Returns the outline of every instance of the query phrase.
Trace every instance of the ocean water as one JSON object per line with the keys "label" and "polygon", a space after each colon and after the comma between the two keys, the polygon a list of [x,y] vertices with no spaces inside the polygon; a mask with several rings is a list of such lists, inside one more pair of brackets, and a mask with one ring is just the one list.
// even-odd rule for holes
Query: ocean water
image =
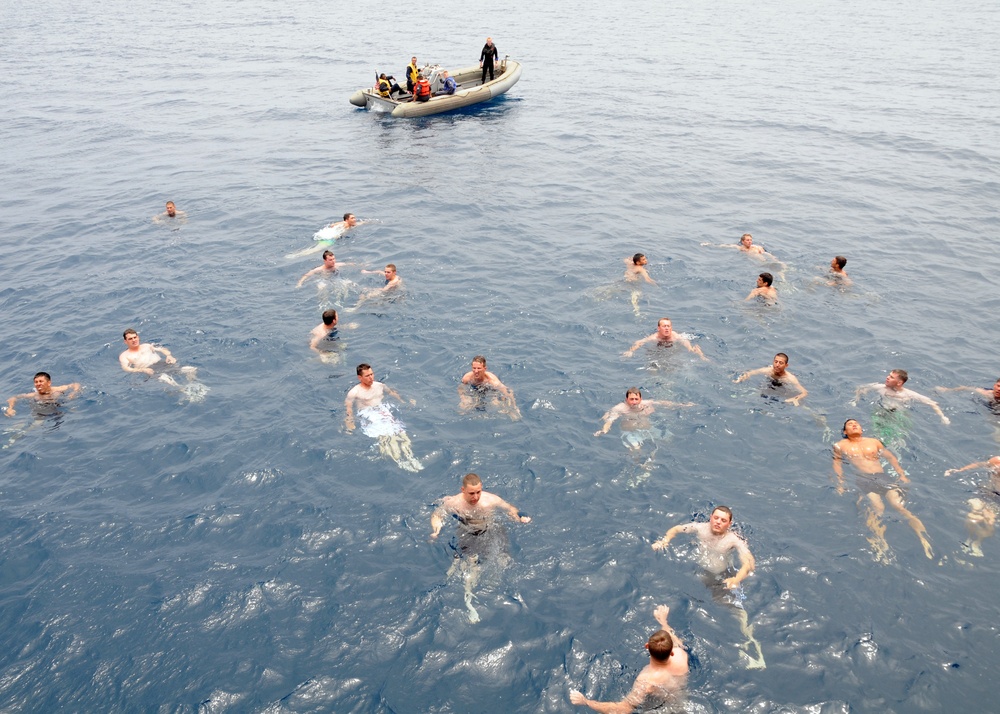
{"label": "ocean water", "polygon": [[[593,3],[460,7],[434,0],[403,12],[389,3],[26,3],[4,3],[0,91],[0,383],[6,396],[29,391],[36,370],[84,388],[56,414],[35,419],[24,401],[0,434],[0,706],[4,711],[325,712],[570,712],[569,688],[605,700],[623,697],[642,664],[654,606],[664,602],[691,652],[688,712],[899,712],[994,709],[1000,538],[985,541],[983,559],[962,553],[964,507],[985,474],[943,472],[1000,452],[997,417],[970,394],[937,394],[934,386],[991,385],[996,379],[997,233],[1000,198],[1000,11],[995,3]],[[926,524],[936,557],[927,560],[910,528],[890,510],[885,517],[892,562],[875,562],[854,491],[835,492],[829,450],[845,418],[858,416],[870,433],[870,405],[851,406],[854,388],[907,368],[912,389],[938,399],[952,425],[918,405],[898,454],[910,477],[907,505]],[[474,65],[486,34],[525,68],[521,81],[500,101],[454,114],[402,121],[352,108],[347,97],[381,70],[400,76],[410,56],[455,67]],[[737,619],[702,586],[689,542],[663,555],[648,547],[672,524],[704,518],[719,503],[729,504],[758,561],[744,600],[768,668],[745,669]],[[475,589],[479,623],[470,622],[449,531],[429,543],[432,506],[471,470],[533,521],[509,526],[511,564],[487,564]],[[368,221],[334,245],[338,260],[377,269],[392,261],[407,285],[402,297],[343,313],[342,361],[322,362],[308,349],[308,334],[331,304],[347,307],[379,278],[346,266],[343,286],[294,285],[319,255],[289,257],[313,246],[312,233],[349,210]],[[414,475],[381,456],[370,437],[343,432],[344,398],[360,361],[405,398],[398,410],[424,469]],[[662,437],[651,469],[636,466],[617,433],[594,439],[601,415],[633,385],[649,397],[697,404],[656,413]],[[126,326],[169,348],[210,390],[197,400],[117,366]],[[523,418],[458,410],[457,382],[477,353],[516,394]],[[700,244],[734,243],[746,231],[788,265],[775,308],[742,302],[763,267],[744,255]],[[808,391],[808,412],[774,400],[754,382],[732,384],[739,372],[764,365],[780,350]],[[705,363],[681,350],[622,352],[666,315],[710,358]],[[622,259],[642,250],[654,280],[632,304]],[[854,286],[842,292],[818,282],[834,254],[846,254]],[[183,225],[153,224],[167,199],[189,214]]]}

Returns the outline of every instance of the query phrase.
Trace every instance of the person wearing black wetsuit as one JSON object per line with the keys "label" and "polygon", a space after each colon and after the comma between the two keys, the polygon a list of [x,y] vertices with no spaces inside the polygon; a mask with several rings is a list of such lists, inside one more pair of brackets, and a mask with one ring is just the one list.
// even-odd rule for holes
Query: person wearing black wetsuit
{"label": "person wearing black wetsuit", "polygon": [[486,74],[488,70],[491,82],[494,78],[494,60],[499,60],[498,51],[492,42],[492,38],[488,37],[481,53],[480,66],[482,69],[482,83],[486,83]]}

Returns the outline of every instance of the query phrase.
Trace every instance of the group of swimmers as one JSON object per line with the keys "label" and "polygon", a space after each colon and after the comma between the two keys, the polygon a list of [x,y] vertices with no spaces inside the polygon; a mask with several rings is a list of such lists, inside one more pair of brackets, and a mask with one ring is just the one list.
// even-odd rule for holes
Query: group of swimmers
{"label": "group of swimmers", "polygon": [[[853,402],[870,393],[878,394],[881,404],[872,419],[879,438],[865,436],[860,421],[849,418],[842,427],[842,439],[834,444],[832,465],[838,492],[844,492],[844,462],[854,465],[860,501],[868,506],[869,541],[877,561],[891,558],[881,521],[886,502],[904,518],[916,534],[928,559],[934,553],[923,522],[907,509],[902,489],[883,470],[882,459],[890,465],[901,483],[909,480],[891,446],[910,403],[928,405],[946,425],[950,422],[936,401],[904,387],[909,375],[903,370],[893,369],[882,383],[860,385]],[[705,582],[716,600],[732,607],[748,640],[741,646],[748,667],[764,667],[764,658],[738,594],[739,585],[753,571],[755,561],[745,540],[731,531],[733,512],[720,505],[712,510],[708,522],[678,524],[652,545],[654,550],[665,550],[678,533],[696,535]],[[487,534],[503,538],[503,527],[496,527],[495,515],[502,512],[515,522],[529,523],[532,519],[498,496],[484,490],[480,476],[470,473],[463,477],[459,493],[442,499],[431,514],[431,538],[436,540],[449,517],[455,518],[458,546],[454,568],[461,569],[466,583],[465,599],[471,621],[478,621],[473,591],[479,571],[477,566]],[[379,450],[406,471],[423,469],[402,424],[385,399],[404,400],[396,390],[375,380],[372,366],[363,362],[356,367],[358,383],[346,394],[344,426],[349,433],[359,426],[365,434],[378,440]],[[687,655],[679,638],[667,623],[668,607],[660,606],[653,613],[661,627],[646,644],[650,659],[627,697],[618,703],[599,703],[574,690],[570,701],[602,711],[626,711],[681,689],[687,673]],[[655,453],[656,435],[649,418],[657,407],[680,408],[695,405],[660,399],[644,399],[640,390],[634,386],[626,391],[625,401],[608,409],[595,436],[605,435],[618,421],[625,447],[636,454],[654,444],[647,466]],[[1000,503],[1000,455],[946,471],[945,476],[977,469],[987,470],[990,479],[977,498],[970,498],[965,524],[968,536],[962,547],[969,556],[982,556],[981,542],[992,535]],[[134,329],[122,333],[126,348],[118,357],[123,371],[154,376],[173,388],[185,389],[174,377],[183,376],[188,385],[197,385],[197,369],[179,365],[170,351],[159,344],[142,342]],[[485,356],[477,355],[458,386],[460,411],[493,408],[515,420],[521,417],[513,391],[488,369]],[[34,391],[9,398],[4,414],[15,417],[18,400],[32,400],[39,418],[62,399],[72,399],[82,391],[79,382],[56,386],[47,372],[34,375]],[[789,355],[777,352],[771,365],[745,371],[736,377],[734,384],[762,375],[770,387],[787,390],[785,401],[798,408],[809,392],[788,369]],[[634,342],[622,355],[629,358],[645,346],[670,347],[677,344],[704,362],[709,357],[689,338],[674,332],[671,318],[660,318],[655,332]],[[340,323],[336,309],[322,313],[322,323],[311,331],[309,348],[324,356],[338,340]],[[393,263],[380,270],[361,272],[383,276],[384,286],[363,291],[352,310],[369,300],[396,293],[403,285]],[[315,278],[336,278],[340,268],[356,264],[338,263],[331,249],[323,252],[323,264],[302,274],[296,288]],[[625,283],[657,285],[647,271],[648,259],[639,252],[626,260]],[[778,264],[778,275],[783,277],[786,266],[744,234],[734,248],[757,259]],[[772,305],[777,298],[773,274],[764,272],[748,297]],[[936,388],[941,392],[968,391],[984,397],[995,412],[1000,406],[1000,378],[991,389],[965,386]],[[850,286],[843,255],[830,261],[829,285]],[[153,218],[156,223],[184,222],[187,216],[168,201],[165,212]],[[326,226],[338,236],[361,224],[352,213],[345,213],[342,220]],[[639,301],[633,291],[633,307]]]}

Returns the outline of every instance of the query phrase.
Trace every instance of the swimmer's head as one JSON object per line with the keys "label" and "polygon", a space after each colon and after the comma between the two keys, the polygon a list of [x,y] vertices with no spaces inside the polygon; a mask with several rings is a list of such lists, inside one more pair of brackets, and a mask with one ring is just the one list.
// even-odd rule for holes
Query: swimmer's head
{"label": "swimmer's head", "polygon": [[659,319],[657,325],[658,333],[661,338],[667,338],[671,336],[672,332],[672,321],[667,316]]}
{"label": "swimmer's head", "polygon": [[127,328],[123,333],[123,338],[126,343],[131,347],[137,347],[139,344],[139,336],[137,332],[131,328]]}
{"label": "swimmer's head", "polygon": [[900,387],[908,381],[908,374],[905,370],[899,369],[893,369],[886,378],[886,386],[893,388]]}
{"label": "swimmer's head", "polygon": [[329,250],[325,250],[322,255],[322,257],[324,260],[329,257],[334,257],[334,256],[333,252]]}
{"label": "swimmer's head", "polygon": [[743,246],[748,248],[752,245],[753,241],[752,234],[746,233],[741,236],[740,242]]}
{"label": "swimmer's head", "polygon": [[646,262],[646,256],[641,253],[636,253],[632,259],[634,265],[642,265]]}
{"label": "swimmer's head", "polygon": [[390,263],[386,265],[385,269],[386,277],[389,281],[395,277],[397,270],[395,265]]}
{"label": "swimmer's head", "polygon": [[862,428],[860,424],[857,420],[852,418],[846,420],[842,428],[842,434],[846,439],[849,435],[849,433],[853,434],[856,433],[860,435],[862,432]]}
{"label": "swimmer's head", "polygon": [[461,492],[466,503],[473,506],[477,504],[481,497],[483,489],[481,479],[474,473],[470,473],[463,477]]}
{"label": "swimmer's head", "polygon": [[352,227],[356,225],[357,220],[353,213],[348,212],[344,214],[343,219],[344,223],[346,223],[348,227]]}
{"label": "swimmer's head", "polygon": [[773,274],[766,272],[759,274],[758,281],[758,287],[771,287],[773,283]]}
{"label": "swimmer's head", "polygon": [[370,365],[366,363],[362,363],[357,366],[356,371],[357,375],[360,376],[366,370],[372,369]]}
{"label": "swimmer's head", "polygon": [[839,270],[843,270],[846,265],[847,260],[846,257],[837,255],[832,262],[832,267],[835,267]]}
{"label": "swimmer's head", "polygon": [[174,202],[170,201],[166,201],[166,212],[170,217],[174,217],[176,214],[176,208]]}
{"label": "swimmer's head", "polygon": [[731,509],[725,506],[716,506],[711,513],[709,521],[711,532],[715,535],[722,535],[728,530],[732,523],[733,515]]}
{"label": "swimmer's head", "polygon": [[476,381],[483,379],[487,370],[485,357],[481,355],[477,355],[472,359],[471,370]]}
{"label": "swimmer's head", "polygon": [[625,398],[626,403],[632,406],[640,404],[642,399],[641,392],[638,387],[632,387],[627,390]]}
{"label": "swimmer's head", "polygon": [[1000,378],[998,378],[993,387],[993,394],[994,398],[1000,400]]}
{"label": "swimmer's head", "polygon": [[361,385],[366,388],[370,388],[374,382],[374,377],[372,367],[366,363],[362,363],[357,366],[357,375]]}
{"label": "swimmer's head", "polygon": [[331,327],[336,325],[338,318],[337,311],[334,309],[330,309],[322,312],[322,319],[324,324]]}
{"label": "swimmer's head", "polygon": [[789,361],[788,355],[784,353],[780,352],[775,355],[773,362],[774,367],[778,368],[782,368],[786,367]]}
{"label": "swimmer's head", "polygon": [[645,647],[649,652],[650,656],[657,661],[664,662],[670,657],[673,647],[673,640],[670,634],[664,630],[659,630],[651,635]]}
{"label": "swimmer's head", "polygon": [[37,372],[33,379],[33,383],[36,391],[41,392],[47,391],[51,383],[51,376],[46,372]]}

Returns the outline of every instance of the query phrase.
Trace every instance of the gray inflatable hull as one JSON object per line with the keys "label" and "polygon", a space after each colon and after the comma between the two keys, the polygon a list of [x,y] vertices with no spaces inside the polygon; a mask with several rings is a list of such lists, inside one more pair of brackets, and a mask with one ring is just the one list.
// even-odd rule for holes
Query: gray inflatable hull
{"label": "gray inflatable hull", "polygon": [[520,63],[507,59],[500,66],[500,71],[493,80],[480,85],[482,70],[477,66],[465,68],[450,73],[459,86],[453,95],[434,96],[426,102],[406,101],[402,102],[382,97],[373,89],[358,90],[351,96],[350,101],[353,105],[389,113],[394,117],[416,117],[437,114],[488,101],[507,92],[520,78],[522,70]]}

